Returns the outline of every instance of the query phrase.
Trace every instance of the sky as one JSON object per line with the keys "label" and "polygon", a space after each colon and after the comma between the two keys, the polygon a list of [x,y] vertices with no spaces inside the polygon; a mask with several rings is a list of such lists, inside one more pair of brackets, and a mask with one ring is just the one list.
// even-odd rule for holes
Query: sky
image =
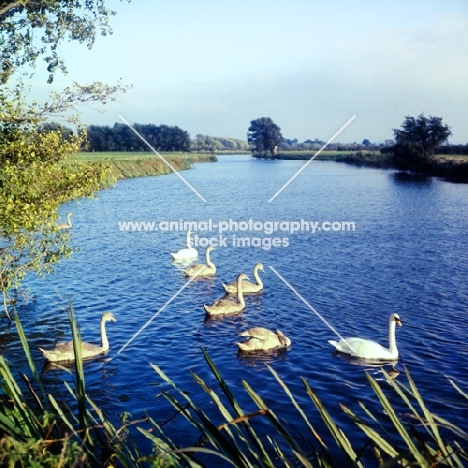
{"label": "sky", "polygon": [[440,116],[451,128],[453,135],[449,141],[453,144],[468,144],[468,2],[464,0],[415,0],[411,1],[339,0],[239,0],[228,2],[221,0],[134,0],[130,3],[108,0],[106,5],[118,13],[111,20],[113,35],[98,38],[92,50],[75,43],[63,43],[60,48],[66,59],[69,75],[57,75],[53,85],[46,85],[46,73],[38,71],[32,83],[35,95],[43,96],[50,90],[57,90],[73,82],[86,83],[98,81],[114,84],[120,78],[133,88],[121,97],[119,102],[107,105],[103,113],[90,109],[83,110],[82,120],[88,124],[111,125],[120,121],[119,113],[129,122],[174,125],[186,130],[193,139],[198,134],[246,140],[248,128],[252,120],[262,117],[271,117],[286,138],[329,140],[352,116],[357,116],[336,138],[336,142],[349,143],[367,140],[377,144],[393,138],[393,129],[400,127],[406,115]]}

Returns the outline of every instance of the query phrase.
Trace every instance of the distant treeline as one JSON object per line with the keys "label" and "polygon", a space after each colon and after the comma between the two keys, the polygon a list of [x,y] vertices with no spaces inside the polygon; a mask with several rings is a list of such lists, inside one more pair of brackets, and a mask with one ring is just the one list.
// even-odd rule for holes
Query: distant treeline
{"label": "distant treeline", "polygon": [[221,151],[244,151],[249,152],[250,148],[247,142],[239,139],[232,138],[214,137],[206,135],[198,134],[192,142],[191,149],[192,147],[192,151],[203,152],[208,151],[212,152]]}
{"label": "distant treeline", "polygon": [[[219,151],[241,151],[250,152],[251,150],[247,141],[233,138],[215,137],[201,134],[197,134],[195,138],[191,139],[189,133],[176,126],[134,123],[133,127],[154,148],[159,151],[190,152],[206,152],[215,153]],[[115,123],[113,127],[107,126],[91,125],[87,128],[89,145],[83,150],[95,152],[115,152],[150,151],[146,143],[133,132],[131,128],[124,124]],[[393,152],[395,141],[390,139],[382,143],[372,143],[365,138],[362,143],[332,143],[326,146],[328,150],[341,151],[379,151],[384,154]],[[326,143],[320,139],[300,141],[296,139],[284,138],[278,148],[280,152],[309,151],[318,150]],[[435,153],[439,155],[468,155],[468,144],[466,145],[448,145],[438,146]],[[73,133],[72,129],[54,122],[43,124],[44,131],[61,129],[64,134]]]}
{"label": "distant treeline", "polygon": [[[203,152],[213,152],[225,150],[238,151],[249,151],[248,142],[231,138],[212,137],[207,135],[197,135],[194,140],[190,139],[189,133],[175,126],[134,123],[133,127],[155,150],[163,151],[188,152],[192,151]],[[125,124],[115,123],[113,127],[107,126],[89,125],[88,130],[88,145],[86,150],[95,152],[108,151],[150,151],[148,145]]]}
{"label": "distant treeline", "polygon": [[[87,151],[150,151],[149,147],[130,127],[125,124],[115,123],[113,127],[107,126],[90,125],[87,129],[88,133],[88,144]],[[189,134],[185,131],[176,126],[145,124],[134,123],[133,127],[154,149],[161,151],[171,151],[190,152],[191,141]]]}
{"label": "distant treeline", "polygon": [[[395,141],[389,139],[382,143],[371,143],[368,139],[364,139],[361,143],[353,142],[355,143],[329,143],[327,146],[327,150],[342,151],[377,150],[383,147],[394,145]],[[318,150],[324,146],[326,142],[319,139],[300,141],[296,138],[295,139],[283,138],[278,148],[279,151],[305,151]]]}

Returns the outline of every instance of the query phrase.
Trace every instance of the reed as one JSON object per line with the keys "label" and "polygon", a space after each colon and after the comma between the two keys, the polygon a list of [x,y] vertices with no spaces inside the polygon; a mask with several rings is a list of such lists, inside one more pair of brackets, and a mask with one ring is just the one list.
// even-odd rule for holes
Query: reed
{"label": "reed", "polygon": [[[5,358],[0,355],[0,388],[2,392],[0,410],[0,466],[23,467],[58,467],[78,466],[101,467],[114,466],[129,467],[141,467],[178,466],[168,447],[162,440],[154,439],[154,444],[159,443],[161,448],[155,445],[152,461],[148,466],[147,456],[140,451],[130,435],[129,428],[137,422],[129,421],[129,414],[121,415],[120,427],[116,428],[105,414],[87,394],[80,345],[80,330],[75,318],[73,306],[70,300],[69,307],[69,316],[74,344],[75,359],[74,364],[74,385],[63,382],[70,395],[69,403],[59,403],[54,396],[45,394],[38,371],[35,365],[21,324],[15,310],[15,321],[34,381],[32,383],[24,373],[19,376],[30,395],[24,394],[20,384],[13,375]],[[67,367],[61,367],[64,371],[71,372]]]}
{"label": "reed", "polygon": [[[4,357],[0,356],[0,385],[2,392],[0,410],[0,465],[16,467],[42,466],[131,467],[198,467],[218,465],[240,467],[349,467],[377,466],[424,467],[435,466],[462,467],[468,464],[468,433],[431,412],[424,401],[409,373],[405,369],[407,385],[395,380],[383,371],[385,389],[368,374],[367,379],[381,408],[376,414],[360,402],[356,410],[341,406],[354,425],[367,439],[364,447],[352,445],[352,439],[334,420],[309,383],[302,378],[304,392],[310,399],[310,405],[303,406],[274,369],[268,365],[269,370],[291,405],[290,411],[297,414],[295,426],[288,423],[282,414],[277,414],[245,380],[241,382],[256,410],[245,411],[208,354],[201,349],[215,382],[206,382],[193,372],[192,376],[215,410],[215,415],[208,415],[204,410],[206,402],[196,404],[189,394],[182,391],[156,364],[151,366],[168,388],[163,395],[176,411],[190,423],[194,430],[194,442],[184,447],[177,446],[151,417],[131,422],[129,414],[122,414],[118,428],[87,394],[79,344],[80,332],[70,300],[69,315],[75,347],[74,384],[63,383],[70,395],[69,403],[59,403],[53,396],[45,393],[20,322],[15,311],[15,321],[33,379],[32,383],[24,373],[16,380]],[[132,427],[152,442],[152,453],[144,453],[130,433]],[[328,433],[322,435],[311,421],[317,421],[317,415]],[[468,401],[468,395],[452,381],[454,388]],[[391,391],[393,405],[386,394]]]}
{"label": "reed", "polygon": [[[315,466],[334,467],[343,466],[343,458],[347,466],[364,467],[363,456],[373,457],[373,466],[417,466],[421,467],[436,466],[464,467],[468,460],[468,433],[432,413],[426,405],[409,373],[405,370],[408,386],[394,380],[382,369],[387,384],[391,387],[406,411],[402,414],[409,412],[410,416],[402,418],[391,404],[378,382],[367,374],[367,379],[383,411],[374,414],[360,402],[361,416],[342,405],[343,410],[367,437],[365,447],[354,447],[345,433],[335,422],[308,382],[302,378],[303,386],[339,450],[333,450],[324,442],[324,438],[311,423],[310,408],[301,408],[287,385],[269,365],[269,370],[290,400],[310,434],[300,438],[273,409],[267,406],[259,394],[254,391],[246,381],[241,382],[258,410],[247,414],[242,410],[216,367],[207,354],[203,351],[206,360],[221,389],[222,397],[214,392],[212,384],[208,384],[194,374],[194,378],[218,410],[220,420],[215,423],[183,392],[178,391],[185,404],[178,402],[171,392],[166,392],[164,396],[202,435],[202,443],[178,451],[201,452],[201,444],[205,453],[224,460],[237,467]],[[269,425],[262,435],[255,432],[250,422],[260,417]],[[177,387],[158,367],[153,365],[154,370],[177,391]],[[468,395],[452,383],[457,390],[467,399]],[[230,409],[222,403],[223,399],[229,402]]]}

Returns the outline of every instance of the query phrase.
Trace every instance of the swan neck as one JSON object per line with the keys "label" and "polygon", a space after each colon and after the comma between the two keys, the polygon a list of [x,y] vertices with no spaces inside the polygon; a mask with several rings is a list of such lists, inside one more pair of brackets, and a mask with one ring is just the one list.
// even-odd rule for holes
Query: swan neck
{"label": "swan neck", "polygon": [[390,347],[389,349],[391,354],[395,354],[397,353],[397,349],[395,333],[395,328],[396,324],[394,320],[391,320],[389,327],[389,343]]}
{"label": "swan neck", "polygon": [[256,281],[258,286],[263,287],[263,284],[258,272],[258,268],[255,268],[254,271],[254,277]]}
{"label": "swan neck", "polygon": [[109,345],[108,338],[107,338],[105,325],[106,321],[103,319],[102,318],[100,326],[101,340],[101,347],[103,351],[107,351],[109,349]]}
{"label": "swan neck", "polygon": [[67,216],[68,225],[71,227],[72,227],[71,217],[71,213],[70,212]]}
{"label": "swan neck", "polygon": [[207,250],[205,255],[206,259],[206,265],[210,267],[213,267],[214,266],[210,259],[210,252],[211,251]]}
{"label": "swan neck", "polygon": [[186,236],[186,240],[187,248],[191,249],[189,248],[193,247],[191,246],[190,235],[191,234],[190,231],[188,231]]}
{"label": "swan neck", "polygon": [[237,284],[237,291],[238,303],[242,305],[243,306],[245,306],[245,302],[243,297],[242,284],[242,279],[238,279]]}

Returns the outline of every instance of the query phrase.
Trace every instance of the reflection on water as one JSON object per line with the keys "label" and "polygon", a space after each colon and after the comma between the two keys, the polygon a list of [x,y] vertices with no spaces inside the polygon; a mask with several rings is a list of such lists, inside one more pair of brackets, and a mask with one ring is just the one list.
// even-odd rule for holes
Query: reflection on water
{"label": "reflection on water", "polygon": [[372,359],[372,360],[354,356],[344,353],[337,351],[332,353],[337,357],[346,360],[350,365],[365,366],[376,367],[380,367],[386,365],[396,365],[399,359]]}
{"label": "reflection on water", "polygon": [[264,351],[238,351],[237,358],[241,364],[250,367],[258,367],[267,365],[271,365],[279,360],[283,360],[283,361],[287,359],[287,353],[290,348],[280,348]]}
{"label": "reflection on water", "polygon": [[433,179],[432,177],[419,173],[403,171],[399,172],[395,172],[394,175],[395,182],[404,183],[421,183],[429,185],[432,183]]}
{"label": "reflection on water", "polygon": [[[210,385],[217,385],[205,362],[201,349],[205,349],[242,406],[251,404],[241,384],[242,378],[293,423],[297,415],[289,399],[265,365],[271,365],[288,386],[300,405],[311,405],[301,379],[308,381],[333,416],[339,418],[345,430],[350,428],[343,419],[339,403],[355,409],[358,401],[376,401],[365,375],[366,371],[381,378],[380,367],[333,354],[328,341],[337,337],[267,268],[272,265],[342,336],[360,335],[384,344],[388,335],[388,314],[398,312],[405,325],[398,333],[399,366],[406,366],[422,394],[428,394],[435,413],[466,429],[466,419],[459,409],[464,402],[444,376],[463,382],[468,366],[468,314],[468,186],[451,184],[433,179],[426,181],[406,180],[390,171],[313,161],[271,204],[266,201],[305,163],[296,161],[258,161],[246,156],[223,157],[214,164],[198,164],[195,170],[183,174],[209,202],[203,203],[189,192],[175,175],[119,181],[112,189],[101,192],[97,199],[72,202],[63,207],[63,213],[73,211],[72,243],[79,250],[44,281],[31,277],[27,281],[35,300],[19,312],[37,367],[44,362],[38,350],[72,338],[66,312],[68,296],[72,298],[83,336],[90,342],[100,341],[96,324],[104,311],[111,310],[119,320],[107,331],[111,349],[103,362],[100,358],[86,363],[87,389],[108,414],[116,415],[126,411],[139,418],[149,409],[160,420],[170,419],[174,411],[156,394],[166,387],[149,364],[158,365],[179,387],[203,400],[199,388],[190,375],[192,370]],[[215,220],[328,221],[355,221],[355,231],[275,232],[269,236],[259,232],[225,233],[230,240],[233,234],[249,237],[288,237],[288,247],[248,248],[229,246],[216,249],[211,257],[217,269],[216,277],[198,278],[183,289],[187,282],[183,264],[173,263],[170,253],[180,249],[186,233],[172,231],[120,232],[118,221],[177,221],[181,219],[197,221]],[[203,306],[223,296],[222,282],[228,283],[260,261],[265,266],[263,295],[245,295],[246,309],[235,316],[207,319]],[[258,326],[281,331],[293,341],[290,349],[250,355],[238,351],[237,343],[241,331]],[[14,327],[2,329],[0,351],[20,370],[28,371]],[[45,374],[47,391],[60,392],[62,380],[72,379],[65,371],[55,370]],[[167,303],[164,309],[120,355],[117,351]],[[177,437],[183,442],[192,429],[178,428]],[[218,232],[202,232],[203,237],[217,236]]]}
{"label": "reflection on water", "polygon": [[[62,361],[59,363],[49,361],[45,360],[41,373],[43,375],[55,372],[59,373],[63,371],[70,373],[74,372],[75,368],[75,362],[71,360],[72,361]],[[104,365],[112,359],[105,356],[109,352],[103,352],[100,356],[83,360],[83,368],[86,375],[88,365],[92,360],[94,364],[95,363],[102,363],[104,367]]]}

